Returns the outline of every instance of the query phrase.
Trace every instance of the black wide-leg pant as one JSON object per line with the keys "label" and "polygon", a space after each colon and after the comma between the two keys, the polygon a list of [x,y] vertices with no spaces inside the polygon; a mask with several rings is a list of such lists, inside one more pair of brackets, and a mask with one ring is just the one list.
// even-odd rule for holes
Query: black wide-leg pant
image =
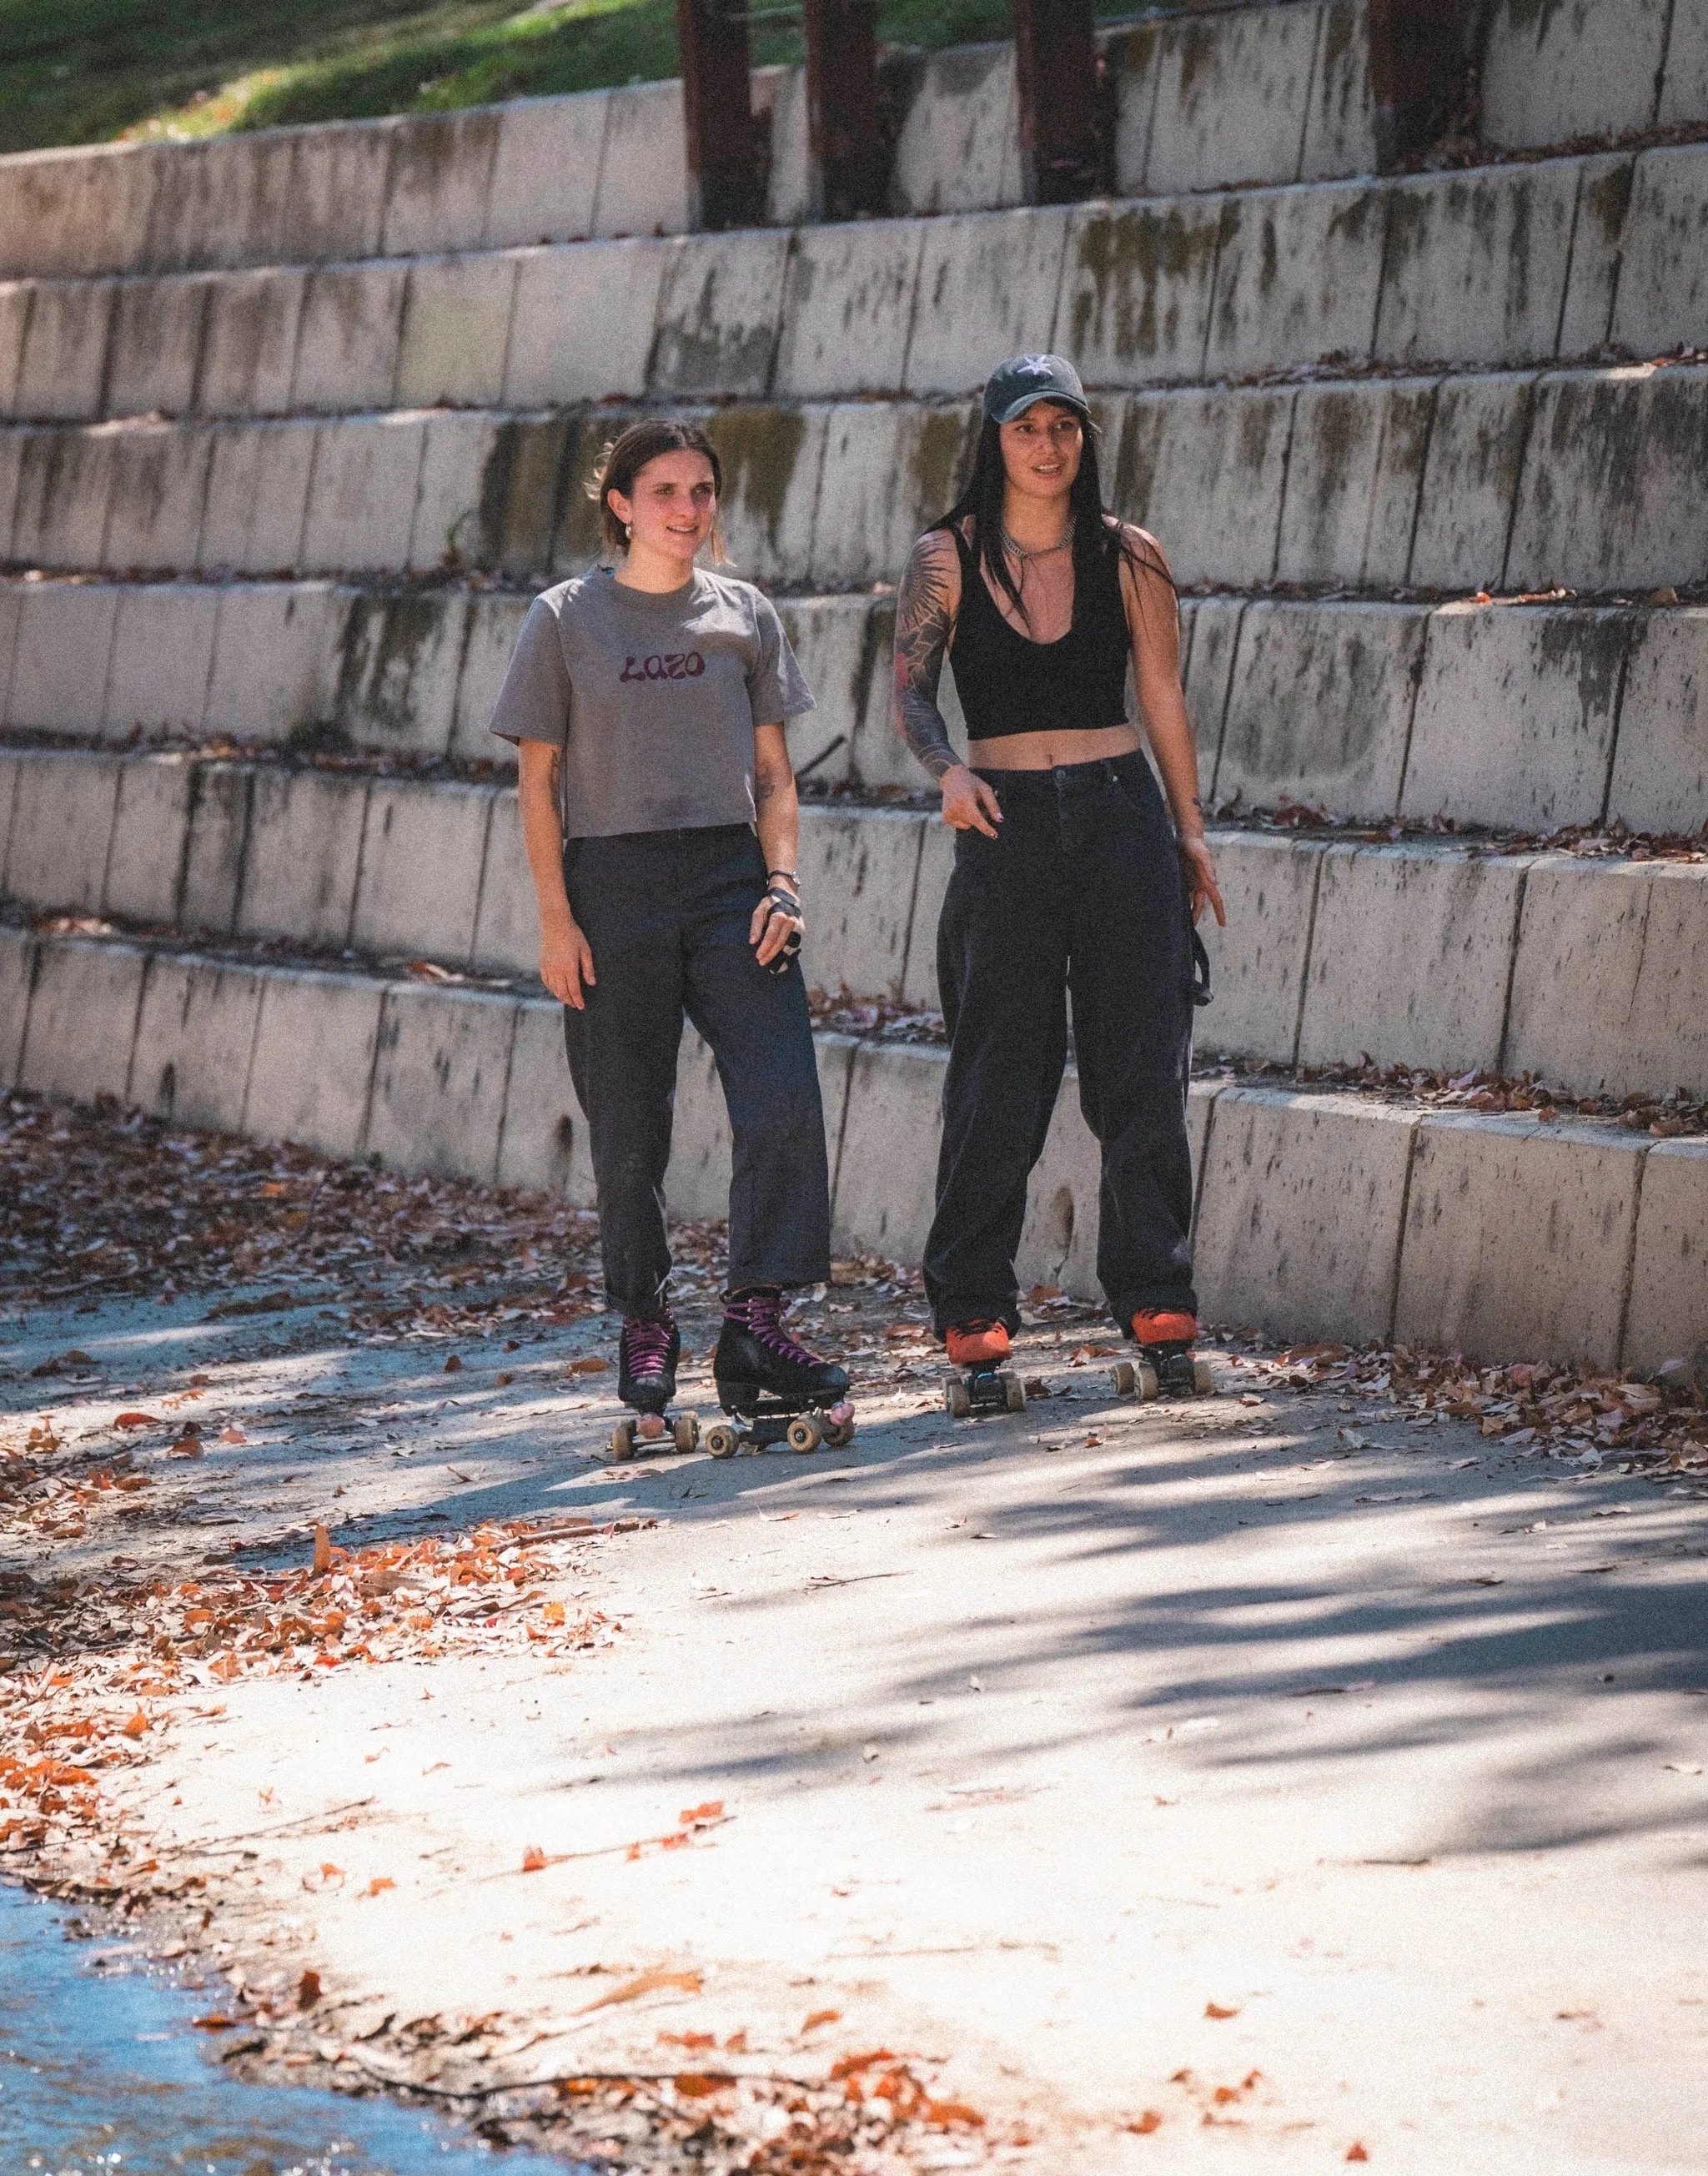
{"label": "black wide-leg pant", "polygon": [[1159,786],[1145,758],[1137,754],[1042,772],[980,772],[996,793],[1004,815],[997,839],[961,830],[939,928],[937,965],[951,1053],[946,1076],[936,1211],[924,1273],[938,1331],[977,1319],[1018,1323],[1014,1261],[1025,1219],[1027,1180],[1043,1149],[1065,1064],[1069,995],[1083,1115],[1102,1147],[1097,1271],[1112,1314],[1125,1330],[1139,1308],[1197,1311],[1189,1240],[1193,1195],[1185,1101],[1190,1061],[1194,951],[1178,856]]}
{"label": "black wide-leg pant", "polygon": [[597,1191],[607,1303],[627,1314],[653,1313],[665,1297],[671,1265],[662,1188],[671,1149],[676,1075],[684,1016],[713,1050],[734,1138],[729,1215],[728,1287],[803,1285],[829,1280],[829,1179],[824,1119],[810,1016],[798,959],[781,976],[759,966],[748,935],[752,913],[766,889],[763,853],[748,826],[725,826],[569,840],[564,852],[565,880],[573,915],[590,941],[596,979],[583,1010],[564,1008],[565,1037],[573,1083],[587,1121]]}

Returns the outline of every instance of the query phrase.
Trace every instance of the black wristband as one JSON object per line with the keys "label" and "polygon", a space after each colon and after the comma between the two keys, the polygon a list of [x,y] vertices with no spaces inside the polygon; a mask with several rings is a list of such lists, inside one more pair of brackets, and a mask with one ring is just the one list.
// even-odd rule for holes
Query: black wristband
{"label": "black wristband", "polygon": [[784,868],[767,869],[766,874],[768,881],[772,878],[780,876],[786,878],[798,886],[799,879],[797,872]]}

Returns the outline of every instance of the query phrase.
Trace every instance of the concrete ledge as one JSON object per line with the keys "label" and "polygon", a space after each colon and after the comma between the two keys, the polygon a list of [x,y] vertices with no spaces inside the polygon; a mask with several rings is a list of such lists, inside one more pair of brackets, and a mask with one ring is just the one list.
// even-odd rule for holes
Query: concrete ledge
{"label": "concrete ledge", "polygon": [[[1335,384],[1153,390],[1099,401],[1108,426],[1112,496],[1160,536],[1183,583],[1537,590],[1560,582],[1590,593],[1678,582],[1708,560],[1708,367],[1682,365]],[[0,432],[0,466],[16,457],[12,558],[38,568],[334,573],[437,567],[453,534],[462,565],[577,572],[597,549],[579,486],[601,443],[628,418],[618,410],[560,416],[402,410],[314,422],[63,425]],[[745,476],[730,509],[765,542],[757,570],[780,585],[842,587],[896,579],[915,535],[956,495],[974,436],[973,404],[868,400],[835,405],[731,403],[710,412],[721,443],[741,451]]]}
{"label": "concrete ledge", "polygon": [[1689,1357],[1708,1338],[1708,1143],[1677,1140],[1656,1143],[1645,1157],[1627,1327],[1622,1357],[1625,1364],[1646,1371],[1658,1369],[1669,1357]]}
{"label": "concrete ledge", "polygon": [[1597,868],[1566,856],[1548,855],[1532,862],[1526,881],[1513,976],[1504,1064],[1510,1071],[1529,1070],[1580,1094],[1626,1094],[1640,1079],[1662,1092],[1681,1086],[1695,1097],[1708,1093],[1708,1027],[1700,998],[1708,973],[1708,889],[1702,869],[1667,862]]}
{"label": "concrete ledge", "polygon": [[1355,1064],[1367,1058],[1382,1068],[1401,1064],[1432,1069],[1496,1070],[1500,1064],[1520,913],[1530,861],[1413,844],[1400,847],[1331,846],[1324,852],[1309,943],[1310,965],[1302,1008],[1297,1060],[1302,1065]]}
{"label": "concrete ledge", "polygon": [[0,1084],[9,1087],[18,1083],[19,1063],[24,1041],[38,945],[33,933],[14,927],[0,926]]}
{"label": "concrete ledge", "polygon": [[564,1044],[562,1007],[549,999],[518,1001],[496,1178],[497,1184],[558,1193],[579,1207],[593,1207],[596,1198],[585,1120],[573,1092]]}
{"label": "concrete ledge", "polygon": [[379,1026],[365,1143],[366,1152],[390,1167],[492,1183],[497,1167],[517,1007],[514,998],[465,991],[456,1007],[444,1005],[430,987],[403,984],[388,987]]}
{"label": "concrete ledge", "polygon": [[1521,1352],[1613,1367],[1619,1355],[1645,1144],[1614,1129],[1567,1122],[1545,1125],[1527,1118],[1428,1116],[1418,1129],[1406,1212],[1393,1336],[1401,1342],[1444,1345],[1480,1359]]}
{"label": "concrete ledge", "polygon": [[175,1125],[240,1132],[264,982],[254,970],[209,960],[156,955],[148,962],[125,1096],[126,1102]]}
{"label": "concrete ledge", "polygon": [[67,756],[19,752],[10,759],[14,781],[9,842],[4,866],[5,895],[41,906],[94,912],[101,907],[122,765],[116,757],[84,753]]}
{"label": "concrete ledge", "polygon": [[128,945],[63,938],[38,945],[15,1080],[19,1088],[63,1101],[91,1102],[101,1094],[123,1098],[148,955]]}
{"label": "concrete ledge", "polygon": [[378,781],[368,790],[351,940],[363,950],[465,965],[472,950],[493,792],[487,787]]}
{"label": "concrete ledge", "polygon": [[1070,346],[1088,384],[1112,390],[1258,375],[1299,363],[1537,367],[1594,356],[1612,340],[1643,356],[1674,348],[1700,333],[1708,149],[1689,144],[1642,154],[1580,155],[1448,173],[1036,208],[668,238],[643,228],[620,247],[583,240],[496,248],[443,237],[420,257],[0,286],[0,414],[35,422],[190,413],[228,419],[291,411],[343,414],[436,402],[522,407],[646,396],[653,400],[958,393],[980,384],[993,354],[1020,346]]}
{"label": "concrete ledge", "polygon": [[1353,1097],[1254,1089],[1226,1089],[1216,1098],[1201,1183],[1196,1243],[1201,1303],[1210,1318],[1229,1326],[1253,1325],[1284,1338],[1334,1336],[1350,1341],[1385,1341],[1391,1327],[1407,1178],[1418,1113]]}
{"label": "concrete ledge", "polygon": [[1499,0],[1488,14],[1482,57],[1482,126],[1489,142],[1514,149],[1543,145],[1585,136],[1633,134],[1654,124],[1665,82],[1671,0],[1573,0],[1571,6],[1537,8],[1530,0]]}
{"label": "concrete ledge", "polygon": [[306,945],[341,947],[349,943],[369,790],[367,781],[314,771],[255,770],[234,928],[241,937],[290,937]]}
{"label": "concrete ledge", "polygon": [[182,754],[165,753],[130,758],[121,765],[101,891],[102,912],[122,920],[155,927],[171,927],[177,914],[182,876],[198,779],[193,760]]}
{"label": "concrete ledge", "polygon": [[[1580,1359],[1648,1365],[1688,1342],[1699,1319],[1705,1152],[1699,1141],[1658,1145],[1609,1126],[1422,1113],[1368,1097],[1198,1084],[1189,1107],[1201,1170],[1197,1254],[1206,1318],[1291,1337],[1387,1338],[1461,1349],[1474,1357]],[[17,1072],[23,1087],[63,1097],[128,1094],[185,1123],[204,1112],[228,1124],[253,1025],[242,1128],[349,1156],[372,1148],[398,1168],[585,1189],[589,1183],[554,1006],[428,985],[390,985],[298,968],[254,968],[147,954],[129,945],[0,933],[0,987],[22,993],[35,981]],[[834,1172],[836,1245],[917,1259],[930,1216],[944,1053],[931,1049],[823,1037],[819,1053]],[[1022,1271],[1090,1291],[1096,1160],[1068,1083],[1034,1183]],[[719,1215],[728,1171],[721,1096],[704,1052],[685,1048],[671,1197],[676,1214]]]}
{"label": "concrete ledge", "polygon": [[262,993],[242,1116],[242,1131],[262,1140],[288,1140],[328,1155],[354,1158],[364,1146],[384,987],[378,982],[299,969],[259,970]]}

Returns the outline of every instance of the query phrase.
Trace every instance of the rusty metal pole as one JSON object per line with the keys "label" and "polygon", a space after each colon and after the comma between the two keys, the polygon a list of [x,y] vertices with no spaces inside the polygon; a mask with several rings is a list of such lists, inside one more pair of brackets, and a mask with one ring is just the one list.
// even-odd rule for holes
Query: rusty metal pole
{"label": "rusty metal pole", "polygon": [[884,166],[878,128],[877,57],[877,0],[803,0],[803,25],[806,37],[810,214],[816,220],[840,220],[878,213],[882,208]]}
{"label": "rusty metal pole", "polygon": [[747,0],[676,0],[683,85],[690,225],[698,229],[721,229],[760,223],[764,210],[756,129],[752,108]]}
{"label": "rusty metal pole", "polygon": [[1021,171],[1025,199],[1035,204],[1073,202],[1095,192],[1102,166],[1091,0],[1014,0]]}
{"label": "rusty metal pole", "polygon": [[1454,0],[1368,0],[1369,67],[1374,106],[1378,170],[1386,173],[1446,133],[1462,103],[1466,81],[1466,59]]}

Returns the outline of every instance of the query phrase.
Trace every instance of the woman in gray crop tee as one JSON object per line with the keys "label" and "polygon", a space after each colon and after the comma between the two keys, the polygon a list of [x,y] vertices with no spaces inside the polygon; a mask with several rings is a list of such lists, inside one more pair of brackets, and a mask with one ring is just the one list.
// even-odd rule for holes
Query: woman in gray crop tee
{"label": "woman in gray crop tee", "polygon": [[846,1372],[803,1348],[782,1325],[783,1292],[830,1277],[828,1164],[811,1024],[799,963],[798,809],[784,721],[813,705],[774,607],[752,585],[698,568],[694,554],[716,535],[719,457],[699,429],[656,418],[631,427],[608,451],[596,479],[604,536],[618,562],[547,590],[530,607],[501,690],[492,731],[519,745],[522,824],[541,916],[542,981],[563,1003],[569,1067],[588,1129],[598,1200],[607,1305],[622,1309],[618,1396],[641,1413],[640,1433],[655,1440],[675,1390],[681,1340],[671,1311],[663,1193],[682,1024],[689,1019],[714,1051],[733,1135],[726,1309],[713,1368],[725,1411],[751,1415],[761,1397],[827,1413],[835,1431],[852,1430]]}

